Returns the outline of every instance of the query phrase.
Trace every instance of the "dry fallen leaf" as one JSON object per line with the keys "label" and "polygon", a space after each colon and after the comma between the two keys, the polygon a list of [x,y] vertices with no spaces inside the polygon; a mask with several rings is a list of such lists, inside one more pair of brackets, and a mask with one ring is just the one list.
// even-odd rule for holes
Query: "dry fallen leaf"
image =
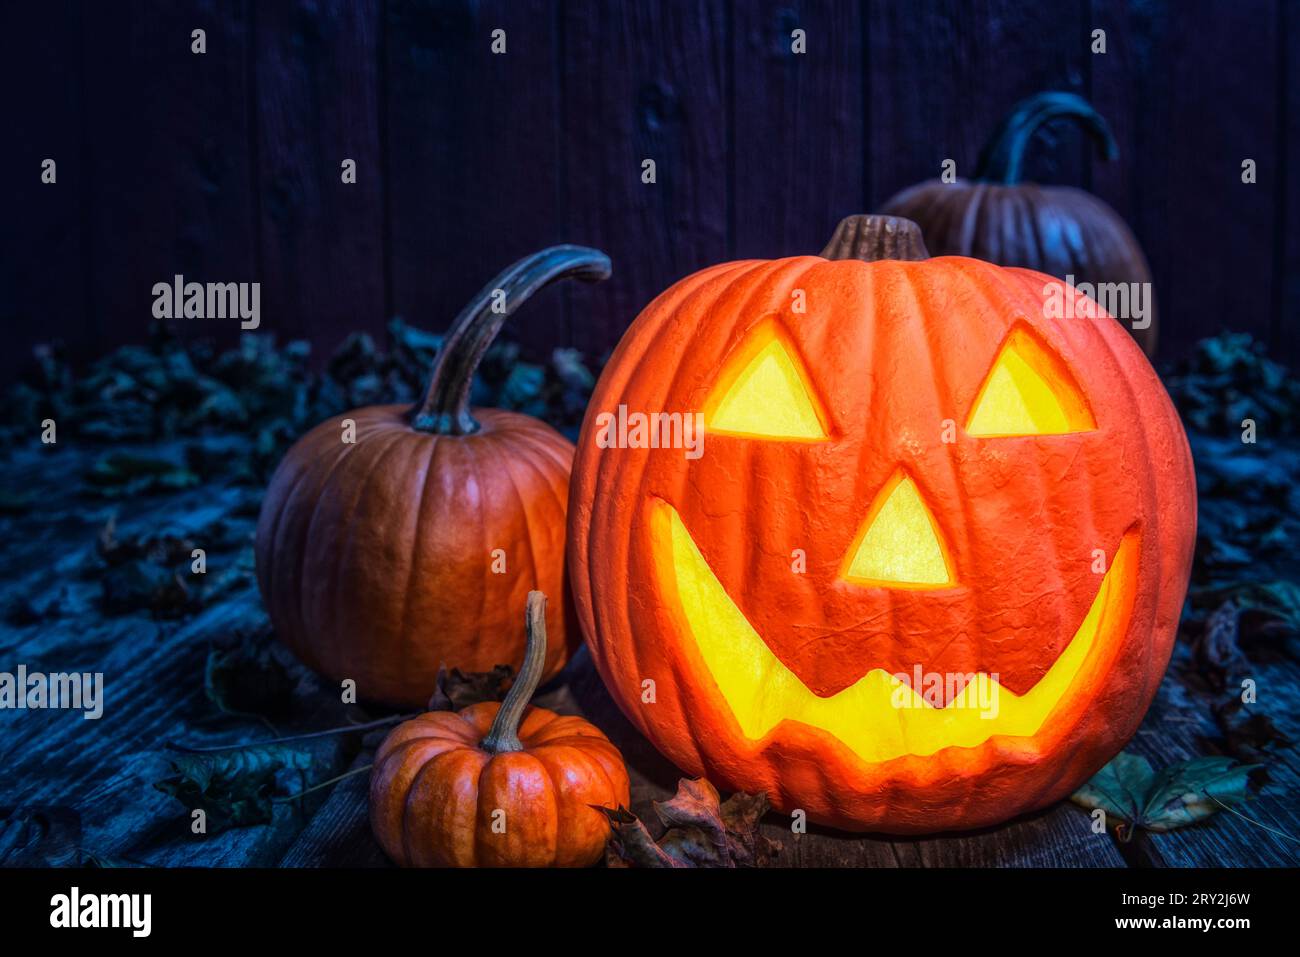
{"label": "dry fallen leaf", "polygon": [[498,665],[486,672],[463,672],[455,667],[449,671],[440,665],[436,680],[436,688],[428,703],[427,711],[458,711],[472,704],[487,701],[502,701],[509,689],[513,672],[508,665]]}
{"label": "dry fallen leaf", "polygon": [[598,808],[608,817],[613,831],[606,857],[607,865],[613,867],[749,867],[766,865],[780,850],[781,845],[759,833],[759,822],[770,806],[766,794],[737,793],[724,802],[714,787],[706,779],[680,779],[676,795],[669,801],[654,803],[654,809],[665,829],[657,841],[642,822],[626,808]]}

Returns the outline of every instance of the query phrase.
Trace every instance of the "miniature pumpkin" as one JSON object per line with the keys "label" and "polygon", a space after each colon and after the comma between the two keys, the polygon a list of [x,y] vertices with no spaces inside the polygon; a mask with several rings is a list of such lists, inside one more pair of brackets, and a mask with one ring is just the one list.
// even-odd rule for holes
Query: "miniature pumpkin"
{"label": "miniature pumpkin", "polygon": [[[958,257],[928,259],[915,224],[883,217],[855,217],[842,224],[826,255],[721,264],[687,277],[655,299],[632,324],[599,380],[579,441],[570,502],[570,571],[576,611],[596,666],[613,698],[642,733],[687,774],[705,776],[721,789],[767,793],[777,808],[845,829],[913,833],[985,826],[1061,799],[1104,764],[1134,732],[1154,695],[1172,650],[1194,544],[1196,501],[1190,452],[1176,412],[1141,350],[1113,319],[1046,319],[1045,298],[1077,295],[1066,284],[1039,273]],[[618,416],[699,416],[705,441],[691,456],[663,441],[616,444],[607,425]]]}
{"label": "miniature pumpkin", "polygon": [[620,754],[599,729],[583,719],[526,706],[541,676],[546,652],[545,598],[540,592],[531,592],[527,601],[527,661],[503,702],[481,702],[458,712],[428,712],[395,728],[377,749],[370,785],[371,825],[376,838],[393,861],[401,866],[513,867],[586,866],[600,859],[610,832],[608,820],[595,806],[615,809],[629,805],[629,778]]}
{"label": "miniature pumpkin", "polygon": [[[506,317],[541,287],[566,275],[594,281],[609,276],[609,259],[597,250],[559,245],[525,258],[501,273],[462,311],[444,340],[423,403],[414,410],[397,404],[361,408],[330,419],[308,432],[288,451],[271,479],[258,520],[255,551],[259,587],[278,637],[306,663],[333,680],[354,679],[360,698],[408,708],[426,703],[440,665],[483,672],[500,663],[518,667],[524,656],[523,627],[500,609],[519,606],[532,587],[564,595],[565,507],[574,446],[546,423],[512,411],[468,408],[473,373]],[[545,677],[559,672],[576,641],[561,602],[552,607]],[[354,425],[354,441],[347,442],[349,419]]]}
{"label": "miniature pumpkin", "polygon": [[[1047,92],[1029,98],[1016,105],[982,153],[973,180],[947,183],[937,179],[914,185],[885,202],[880,212],[916,221],[932,256],[966,255],[1003,265],[1028,267],[1076,283],[1151,283],[1150,270],[1138,242],[1118,214],[1100,199],[1080,189],[1020,182],[1024,153],[1035,132],[1044,124],[1063,118],[1080,122],[1109,160],[1119,155],[1117,145],[1104,119],[1083,98],[1071,93]],[[1149,356],[1155,353],[1157,327],[1153,297],[1149,317],[1127,319],[1124,323]]]}

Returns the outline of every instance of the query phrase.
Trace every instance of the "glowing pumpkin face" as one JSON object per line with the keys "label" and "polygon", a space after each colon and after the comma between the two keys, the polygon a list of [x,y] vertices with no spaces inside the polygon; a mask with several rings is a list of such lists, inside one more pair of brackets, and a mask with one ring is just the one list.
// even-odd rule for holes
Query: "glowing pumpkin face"
{"label": "glowing pumpkin face", "polygon": [[[1137,728],[1167,665],[1190,568],[1196,500],[1190,454],[1175,411],[1139,348],[1114,319],[1046,319],[1044,294],[1076,295],[1050,276],[956,257],[919,261],[800,258],[723,264],[685,278],[650,304],[629,330],[600,380],[580,443],[570,504],[570,564],[579,619],[606,687],[637,727],[680,768],[725,788],[767,792],[777,807],[843,828],[911,832],[982,826],[1061,798],[1113,756]],[[706,431],[702,455],[692,460],[679,448],[610,448],[595,436],[598,417],[623,405],[628,413],[700,413]]]}

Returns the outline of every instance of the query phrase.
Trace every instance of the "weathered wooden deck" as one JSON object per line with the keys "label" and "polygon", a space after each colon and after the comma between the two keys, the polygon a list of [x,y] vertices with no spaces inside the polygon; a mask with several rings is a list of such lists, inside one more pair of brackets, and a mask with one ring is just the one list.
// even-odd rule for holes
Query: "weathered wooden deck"
{"label": "weathered wooden deck", "polygon": [[[152,785],[167,774],[166,742],[211,745],[320,729],[379,716],[338,702],[337,694],[275,647],[294,684],[288,709],[269,720],[223,714],[204,690],[209,649],[267,629],[252,573],[251,540],[260,488],[230,481],[107,501],[93,496],[82,479],[102,450],[63,445],[11,452],[2,473],[8,501],[0,525],[4,545],[0,583],[0,670],[102,671],[105,679],[105,711],[97,722],[70,711],[0,711],[0,861],[11,863],[80,863],[221,866],[388,866],[366,822],[366,774],[355,775],[302,801],[277,804],[272,822],[206,836],[190,834],[188,810]],[[1268,866],[1300,864],[1300,757],[1284,748],[1270,759],[1271,783],[1260,798],[1194,827],[1162,834],[1140,833],[1128,844],[1091,830],[1089,814],[1069,802],[982,832],[917,839],[846,835],[816,828],[794,836],[781,816],[771,815],[763,828],[784,847],[777,861],[792,866],[844,865],[882,867],[1007,866]],[[113,515],[119,540],[173,534],[208,549],[207,589],[216,592],[194,612],[163,619],[141,610],[109,615],[102,610],[103,576],[98,570],[98,535]],[[1224,743],[1209,708],[1214,696],[1197,680],[1190,649],[1181,642],[1160,694],[1130,748],[1155,764],[1223,750]],[[633,810],[647,818],[652,800],[670,797],[679,774],[636,733],[610,702],[584,651],[538,702],[595,720],[621,748],[633,773]],[[1287,645],[1251,659],[1262,711],[1293,741],[1300,741],[1300,666]],[[318,745],[310,784],[367,764],[378,735],[333,737]],[[183,454],[183,443],[149,447],[149,454]],[[206,447],[219,450],[220,440],[202,439]]]}

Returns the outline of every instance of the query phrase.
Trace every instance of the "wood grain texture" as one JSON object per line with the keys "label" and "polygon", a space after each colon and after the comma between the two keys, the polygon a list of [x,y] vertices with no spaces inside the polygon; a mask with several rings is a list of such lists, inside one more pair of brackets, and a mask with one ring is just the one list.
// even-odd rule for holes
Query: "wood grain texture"
{"label": "wood grain texture", "polygon": [[[1160,355],[1182,355],[1196,338],[1223,327],[1250,330],[1291,363],[1300,355],[1300,340],[1284,331],[1300,300],[1300,243],[1289,229],[1300,201],[1286,182],[1287,163],[1299,153],[1296,11],[1283,1],[1127,0],[929,0],[825,4],[747,0],[620,5],[588,0],[385,0],[214,4],[207,2],[88,4],[22,2],[4,33],[15,145],[3,159],[10,200],[0,267],[0,314],[18,337],[1,361],[13,369],[37,342],[61,338],[81,357],[146,334],[153,283],[179,272],[206,280],[261,282],[266,331],[311,337],[321,357],[352,330],[379,333],[392,314],[436,330],[503,264],[553,241],[589,242],[614,256],[615,277],[601,286],[548,291],[514,330],[535,353],[568,344],[599,356],[650,298],[685,273],[730,257],[813,251],[842,213],[872,209],[899,188],[935,175],[947,156],[966,174],[998,119],[1023,95],[1049,88],[1089,95],[1113,125],[1123,155],[1105,164],[1067,123],[1046,130],[1029,149],[1029,178],[1094,188],[1128,220],[1150,257],[1167,317]],[[43,188],[29,166],[51,151],[60,155],[60,186]],[[180,325],[185,333],[236,337],[236,324]],[[1259,164],[1258,184],[1240,184],[1240,161],[1249,156]],[[188,52],[194,26],[208,30],[208,54]],[[1107,54],[1089,52],[1092,28],[1107,29]],[[358,183],[340,183],[342,158],[359,162]],[[659,183],[640,183],[642,159],[658,161]],[[791,54],[789,33],[806,29],[808,53]],[[491,30],[506,30],[507,54],[491,53]]]}
{"label": "wood grain texture", "polygon": [[[185,807],[152,786],[168,775],[165,742],[201,745],[227,742],[234,733],[249,737],[247,722],[223,717],[203,695],[204,664],[211,643],[264,623],[265,615],[250,579],[221,601],[182,621],[156,621],[141,613],[113,616],[100,613],[100,582],[78,571],[93,564],[99,530],[115,514],[119,536],[192,534],[237,509],[247,493],[236,487],[194,489],[94,507],[77,498],[80,480],[95,455],[62,445],[57,456],[29,450],[9,458],[5,480],[27,488],[58,479],[61,495],[45,497],[40,511],[0,520],[0,532],[20,546],[5,550],[0,606],[8,610],[18,599],[59,606],[51,618],[24,625],[0,627],[5,668],[24,662],[30,670],[103,672],[104,713],[98,720],[86,720],[74,710],[0,710],[0,761],[7,770],[0,792],[0,807],[52,806],[66,809],[80,821],[82,852],[107,859],[164,866],[274,865],[325,794],[313,795],[304,808],[286,804],[277,808],[272,824],[209,835],[193,835]],[[307,678],[294,731],[328,726],[337,716],[337,693],[323,692],[312,677]],[[349,759],[339,744],[324,742],[316,768],[328,775]],[[220,575],[236,553],[210,551],[209,574]],[[180,447],[175,443],[152,448],[151,454],[176,455]]]}
{"label": "wood grain texture", "polygon": [[[729,96],[731,135],[729,150],[729,258],[738,259],[814,254],[822,248],[843,216],[868,210],[864,178],[866,162],[863,21],[860,5],[802,2],[779,4],[736,2],[731,22]],[[793,53],[793,31],[803,30],[807,52]]]}
{"label": "wood grain texture", "polygon": [[[609,348],[652,297],[683,276],[726,258],[727,150],[726,70],[728,45],[725,11],[719,4],[696,0],[656,7],[642,4],[611,4],[593,0],[566,0],[562,9],[561,83],[565,114],[563,141],[565,234],[572,241],[604,250],[614,262],[613,278],[588,290],[571,290],[573,340]],[[655,160],[657,182],[642,183],[642,162]]]}
{"label": "wood grain texture", "polygon": [[[568,240],[559,207],[562,170],[560,144],[563,115],[557,70],[557,32],[553,5],[542,0],[437,3],[424,0],[394,0],[385,5],[385,144],[389,184],[388,214],[390,312],[426,328],[445,329],[463,305],[499,271],[530,252]],[[542,293],[511,325],[511,334],[540,351],[549,350],[563,339],[564,293],[553,290]],[[504,30],[505,53],[493,53],[493,32]]]}
{"label": "wood grain texture", "polygon": [[[323,805],[310,819],[278,862],[279,867],[393,867],[371,834],[368,800],[369,772],[361,772],[345,779],[332,789]],[[355,759],[349,771],[368,767],[373,757],[373,750],[367,749]]]}
{"label": "wood grain texture", "polygon": [[[328,0],[324,3],[298,0],[284,3],[254,4],[252,36],[258,275],[266,278],[262,288],[263,333],[313,339],[327,351],[351,331],[381,334],[385,322],[383,195],[384,166],[381,145],[379,50],[382,38],[379,0]],[[356,160],[356,184],[342,183],[343,160]]]}
{"label": "wood grain texture", "polygon": [[1294,227],[1300,220],[1300,187],[1288,173],[1294,163],[1300,160],[1300,8],[1280,0],[1276,28],[1279,43],[1278,64],[1279,78],[1277,168],[1281,174],[1274,184],[1275,214],[1272,247],[1275,263],[1274,269],[1275,299],[1271,313],[1270,347],[1294,365],[1300,356],[1300,338],[1292,332],[1296,316],[1300,315],[1300,231]]}
{"label": "wood grain texture", "polygon": [[[1115,0],[1095,0],[1092,18],[1108,32],[1108,54],[1090,57],[1094,105],[1114,124],[1123,155],[1117,169],[1096,170],[1098,189],[1130,221],[1150,260],[1162,317],[1161,335],[1176,343],[1166,352],[1176,354],[1198,338],[1226,329],[1248,328],[1267,340],[1273,323],[1249,318],[1275,315],[1274,249],[1280,241],[1275,216],[1286,173],[1279,166],[1279,117],[1278,2],[1257,0],[1225,5],[1206,0],[1125,4]],[[1242,183],[1242,161],[1255,159],[1258,179],[1252,186]],[[1274,340],[1284,355],[1295,358],[1294,344]]]}
{"label": "wood grain texture", "polygon": [[[138,341],[152,321],[154,283],[171,282],[177,273],[197,282],[250,282],[256,280],[253,180],[247,143],[250,136],[248,46],[250,20],[242,4],[221,11],[134,2],[120,5],[84,5],[83,42],[86,60],[87,182],[91,191],[87,219],[89,303],[105,346]],[[185,337],[210,336],[227,345],[237,341],[238,320],[179,319],[176,329]],[[191,32],[198,27],[206,31],[207,54],[193,54]]]}
{"label": "wood grain texture", "polygon": [[[82,8],[69,1],[12,7],[0,32],[0,83],[14,95],[6,96],[6,148],[0,151],[0,181],[4,182],[5,227],[0,230],[0,323],[16,346],[0,352],[0,372],[6,381],[31,358],[31,345],[56,337],[82,358],[102,346],[85,275],[87,248],[84,222],[92,193],[87,164],[86,65],[82,52]],[[42,163],[47,157],[56,161],[57,183],[41,183]]]}
{"label": "wood grain texture", "polygon": [[[869,113],[867,142],[870,160],[869,178],[871,198],[877,205],[904,187],[939,175],[944,158],[956,160],[958,177],[972,176],[980,150],[1001,119],[1020,99],[1042,90],[1082,91],[1087,51],[1081,13],[1077,4],[1023,4],[1010,0],[943,0],[922,4],[899,4],[878,0],[868,4]],[[1045,131],[1028,153],[1024,178],[1040,182],[1081,185],[1086,141],[1079,131],[1061,123],[1062,129]]]}
{"label": "wood grain texture", "polygon": [[[1294,800],[1300,789],[1296,755],[1292,750],[1282,749],[1267,764],[1271,784],[1257,799],[1215,815],[1207,823],[1163,833],[1141,832],[1121,851],[1134,866],[1201,867],[1294,867],[1300,864],[1300,811]],[[1222,736],[1210,715],[1210,703],[1225,696],[1196,691],[1198,683],[1187,646],[1179,644],[1167,677],[1144,723],[1127,749],[1148,758],[1154,768],[1207,754],[1224,753]],[[1282,732],[1299,741],[1300,726],[1289,706],[1298,690],[1295,660],[1262,658],[1254,663],[1252,674],[1261,690],[1256,710],[1271,717]]]}

